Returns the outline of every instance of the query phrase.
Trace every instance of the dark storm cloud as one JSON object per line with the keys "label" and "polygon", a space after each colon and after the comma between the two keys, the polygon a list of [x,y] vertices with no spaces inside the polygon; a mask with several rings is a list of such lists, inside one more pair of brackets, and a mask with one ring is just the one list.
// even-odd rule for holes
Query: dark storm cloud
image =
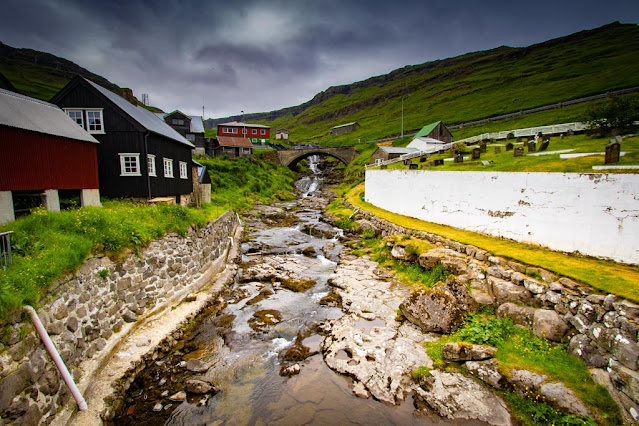
{"label": "dark storm cloud", "polygon": [[481,1],[417,0],[390,2],[386,0],[306,0],[178,1],[122,0],[108,1],[52,0],[4,0],[0,27],[0,40],[12,46],[35,48],[67,58],[119,85],[131,87],[136,94],[148,93],[153,104],[168,110],[179,109],[194,114],[206,107],[208,115],[219,116],[274,109],[304,102],[328,86],[348,83],[384,73],[403,66],[504,45],[523,46],[615,21],[635,22],[639,21],[639,3],[635,0],[598,0]]}

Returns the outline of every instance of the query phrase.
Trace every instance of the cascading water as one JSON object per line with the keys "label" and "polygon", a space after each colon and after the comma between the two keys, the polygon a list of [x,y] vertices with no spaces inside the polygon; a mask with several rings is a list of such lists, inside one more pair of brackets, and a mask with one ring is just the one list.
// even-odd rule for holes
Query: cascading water
{"label": "cascading water", "polygon": [[[128,394],[126,414],[116,420],[118,424],[216,425],[273,424],[364,424],[369,425],[430,423],[424,418],[414,417],[411,397],[400,406],[388,406],[374,400],[355,397],[350,387],[351,379],[329,370],[319,350],[323,337],[316,333],[316,325],[322,321],[342,317],[342,309],[319,304],[329,293],[328,279],[336,267],[335,259],[342,247],[339,238],[342,231],[320,221],[321,211],[289,203],[275,207],[261,206],[252,225],[261,229],[250,232],[248,242],[243,244],[243,262],[238,279],[227,298],[225,308],[204,319],[192,335],[156,364],[138,375]],[[220,390],[212,396],[188,394],[186,401],[171,401],[171,397],[193,379],[215,384]],[[268,276],[271,267],[275,272],[294,270],[301,276],[300,280],[311,280],[315,283],[307,291],[291,291],[284,280]],[[300,373],[287,377],[279,375],[282,369],[294,363],[286,361],[286,354],[295,344],[312,355],[296,362]],[[316,191],[320,181],[316,158],[309,158],[309,167],[314,173],[304,192],[305,198]],[[267,218],[289,215],[299,222],[292,225],[264,226],[265,216],[271,214]],[[205,373],[188,372],[188,361],[196,359],[209,367]],[[256,269],[267,272],[250,275]]]}

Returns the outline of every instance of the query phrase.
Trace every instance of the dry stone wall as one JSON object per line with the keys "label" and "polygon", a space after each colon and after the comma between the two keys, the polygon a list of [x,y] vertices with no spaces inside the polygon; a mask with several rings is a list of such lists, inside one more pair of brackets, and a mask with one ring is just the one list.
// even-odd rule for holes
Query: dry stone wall
{"label": "dry stone wall", "polygon": [[[215,260],[225,253],[239,221],[235,212],[230,211],[201,229],[190,228],[184,237],[172,233],[159,240],[154,241],[139,255],[132,254],[122,261],[115,262],[101,254],[88,259],[76,273],[54,284],[50,302],[38,310],[38,314],[67,366],[77,381],[83,373],[80,366],[83,361],[104,356],[113,342],[121,338],[123,328],[157,307],[183,297],[197,288]],[[52,419],[58,409],[71,399],[70,393],[26,316],[17,314],[13,319],[10,334],[0,357],[0,424],[37,424]]]}
{"label": "dry stone wall", "polygon": [[[417,261],[427,269],[441,263],[472,289],[472,295],[478,303],[494,306],[497,315],[509,317],[516,323],[530,328],[534,334],[556,341],[568,342],[568,350],[592,368],[593,377],[600,383],[607,386],[620,405],[626,409],[626,418],[632,417],[635,421],[639,421],[639,347],[638,343],[639,320],[639,305],[610,294],[599,294],[591,288],[583,284],[540,268],[528,266],[505,258],[494,256],[482,249],[452,241],[437,235],[404,228],[371,215],[359,214],[356,218],[364,229],[368,227],[382,235],[404,234],[427,240],[436,247],[416,259],[405,259]],[[394,250],[394,256],[401,256],[401,250]]]}

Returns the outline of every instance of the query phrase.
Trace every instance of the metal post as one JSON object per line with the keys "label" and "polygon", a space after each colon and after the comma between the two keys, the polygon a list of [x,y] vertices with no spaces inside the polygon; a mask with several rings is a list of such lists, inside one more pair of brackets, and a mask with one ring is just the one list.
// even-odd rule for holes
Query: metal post
{"label": "metal post", "polygon": [[44,344],[46,349],[56,365],[69,389],[76,400],[80,411],[87,411],[88,407],[86,402],[76,385],[72,377],[45,329],[36,312],[31,306],[26,305],[22,308],[29,313],[32,321],[40,337]]}

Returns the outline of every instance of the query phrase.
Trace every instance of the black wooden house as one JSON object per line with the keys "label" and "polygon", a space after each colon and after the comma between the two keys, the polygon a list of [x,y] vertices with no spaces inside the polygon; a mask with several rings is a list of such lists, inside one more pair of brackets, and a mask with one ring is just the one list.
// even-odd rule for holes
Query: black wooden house
{"label": "black wooden house", "polygon": [[178,110],[169,113],[155,113],[155,115],[166,122],[170,126],[195,145],[194,154],[205,154],[206,141],[203,120],[201,116],[189,116]]}
{"label": "black wooden house", "polygon": [[100,143],[98,147],[98,166],[101,195],[113,198],[134,198],[151,199],[159,197],[175,197],[177,203],[185,204],[189,202],[193,188],[191,160],[191,151],[194,145],[148,110],[133,104],[116,94],[80,76],[76,76],[52,98],[51,102],[64,109],[67,114],[96,138]]}

